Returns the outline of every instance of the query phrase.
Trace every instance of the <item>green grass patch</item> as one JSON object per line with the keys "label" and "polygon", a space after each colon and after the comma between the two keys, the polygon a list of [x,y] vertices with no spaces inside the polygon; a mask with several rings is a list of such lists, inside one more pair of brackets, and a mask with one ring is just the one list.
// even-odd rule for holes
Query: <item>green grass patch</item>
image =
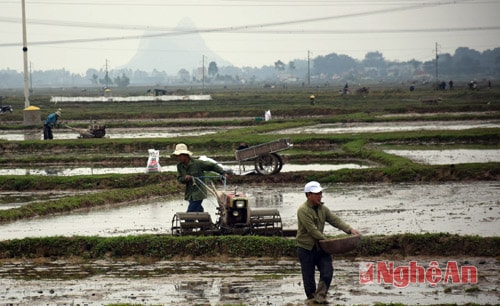
{"label": "green grass patch", "polygon": [[[246,236],[187,236],[179,237],[168,235],[138,235],[136,236],[102,237],[88,236],[29,238],[0,241],[0,258],[77,257],[88,259],[96,259],[109,258],[115,259],[132,258],[150,258],[158,260],[180,257],[200,258],[226,256],[230,258],[261,257],[269,257],[274,258],[285,257],[296,258],[296,244],[295,239],[276,237]],[[347,256],[417,256],[421,255],[444,256],[478,256],[495,257],[500,255],[500,237],[463,236],[441,233],[435,234],[404,234],[385,236],[363,236],[357,249],[347,254],[334,256],[340,257]]]}

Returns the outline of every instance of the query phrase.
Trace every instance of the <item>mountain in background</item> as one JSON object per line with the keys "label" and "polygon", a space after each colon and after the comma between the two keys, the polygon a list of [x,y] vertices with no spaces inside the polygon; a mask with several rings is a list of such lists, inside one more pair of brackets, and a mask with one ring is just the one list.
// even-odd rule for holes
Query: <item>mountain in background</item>
{"label": "mountain in background", "polygon": [[[203,59],[206,68],[211,61],[215,62],[218,67],[232,65],[220,57],[208,48],[200,34],[196,32],[196,26],[189,18],[185,18],[180,22],[170,36],[168,33],[161,33],[149,31],[144,34],[140,41],[139,47],[137,52],[128,63],[120,68],[148,71],[164,71],[170,75],[176,75],[181,69],[185,69],[189,72],[203,66]],[[190,32],[187,34],[181,34],[184,32]]]}

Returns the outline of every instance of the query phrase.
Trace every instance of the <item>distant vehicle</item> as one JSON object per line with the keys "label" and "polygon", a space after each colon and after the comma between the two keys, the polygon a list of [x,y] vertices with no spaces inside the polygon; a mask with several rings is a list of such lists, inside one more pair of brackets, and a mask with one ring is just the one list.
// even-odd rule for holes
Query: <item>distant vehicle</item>
{"label": "distant vehicle", "polygon": [[4,114],[8,112],[12,113],[13,109],[11,105],[7,105],[9,106],[1,106],[0,109],[0,114]]}

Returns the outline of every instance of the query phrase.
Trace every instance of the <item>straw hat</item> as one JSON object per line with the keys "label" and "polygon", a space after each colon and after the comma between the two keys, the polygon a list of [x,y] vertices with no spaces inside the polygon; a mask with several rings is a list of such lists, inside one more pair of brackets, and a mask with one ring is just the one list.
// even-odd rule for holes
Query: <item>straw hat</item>
{"label": "straw hat", "polygon": [[61,110],[60,112],[59,110],[54,113],[59,117],[61,117]]}
{"label": "straw hat", "polygon": [[181,143],[176,145],[175,150],[171,155],[172,156],[177,156],[182,154],[186,154],[190,156],[192,156],[192,152],[189,151],[186,144]]}

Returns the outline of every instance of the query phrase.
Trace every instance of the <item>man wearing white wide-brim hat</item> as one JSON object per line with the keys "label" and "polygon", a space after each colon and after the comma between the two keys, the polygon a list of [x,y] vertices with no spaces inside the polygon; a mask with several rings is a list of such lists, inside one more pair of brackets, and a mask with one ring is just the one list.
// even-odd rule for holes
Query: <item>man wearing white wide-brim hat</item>
{"label": "man wearing white wide-brim hat", "polygon": [[181,143],[176,145],[174,152],[170,155],[173,157],[177,157],[178,161],[177,168],[178,175],[177,180],[181,183],[186,185],[185,192],[185,198],[189,203],[187,212],[203,212],[202,200],[206,198],[206,193],[205,186],[201,184],[196,184],[197,180],[204,180],[205,175],[205,171],[215,172],[222,175],[227,176],[226,171],[216,163],[209,161],[192,158],[192,152],[188,150],[188,148],[186,144]]}
{"label": "man wearing white wide-brim hat", "polygon": [[[300,262],[304,288],[308,301],[312,303],[327,304],[326,298],[333,276],[333,269],[332,258],[330,254],[321,249],[318,241],[328,239],[323,233],[326,221],[333,226],[351,235],[359,235],[360,232],[350,226],[333,213],[322,202],[322,193],[323,189],[318,181],[311,181],[305,185],[304,190],[307,200],[298,208],[297,215],[298,220],[297,243],[297,254]],[[320,273],[318,285],[316,287],[315,273],[317,267]]]}

